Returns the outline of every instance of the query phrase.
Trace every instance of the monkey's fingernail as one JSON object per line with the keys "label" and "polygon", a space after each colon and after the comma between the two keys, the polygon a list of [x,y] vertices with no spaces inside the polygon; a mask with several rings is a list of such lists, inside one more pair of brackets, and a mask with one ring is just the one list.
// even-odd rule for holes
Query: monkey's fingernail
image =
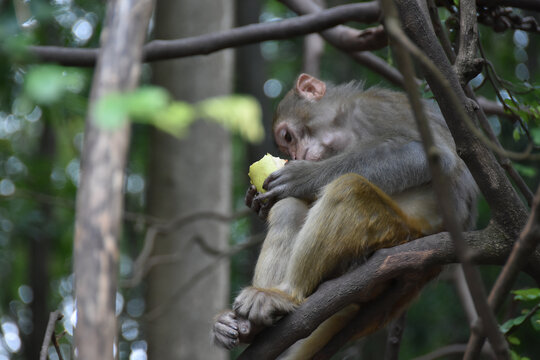
{"label": "monkey's fingernail", "polygon": [[248,330],[246,326],[243,326],[240,328],[240,332],[245,334],[246,332],[247,334]]}

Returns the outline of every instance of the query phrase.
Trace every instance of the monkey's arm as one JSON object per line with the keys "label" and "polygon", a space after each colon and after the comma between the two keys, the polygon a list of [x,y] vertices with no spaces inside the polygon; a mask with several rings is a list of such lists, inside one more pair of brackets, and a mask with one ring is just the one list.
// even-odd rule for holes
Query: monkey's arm
{"label": "monkey's arm", "polygon": [[[318,194],[321,188],[344,173],[359,173],[388,194],[396,194],[406,189],[427,183],[431,179],[426,156],[421,143],[417,141],[413,141],[405,143],[395,143],[390,140],[369,148],[354,149],[318,162],[306,161],[290,161],[286,166],[270,175],[263,186],[269,191],[256,197],[256,201],[272,205],[276,201],[291,196],[308,200],[313,200]],[[456,153],[445,147],[441,147],[440,151],[442,164],[445,171],[450,173],[456,163]]]}

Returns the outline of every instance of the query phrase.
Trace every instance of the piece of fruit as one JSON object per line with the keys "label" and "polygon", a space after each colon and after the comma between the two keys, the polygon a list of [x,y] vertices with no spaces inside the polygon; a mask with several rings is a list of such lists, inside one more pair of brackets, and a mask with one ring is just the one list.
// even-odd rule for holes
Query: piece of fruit
{"label": "piece of fruit", "polygon": [[255,186],[258,192],[262,193],[266,192],[262,186],[266,178],[273,172],[279,169],[284,166],[287,160],[275,157],[267,153],[265,156],[258,161],[253,163],[249,168],[248,177],[249,175],[251,183]]}

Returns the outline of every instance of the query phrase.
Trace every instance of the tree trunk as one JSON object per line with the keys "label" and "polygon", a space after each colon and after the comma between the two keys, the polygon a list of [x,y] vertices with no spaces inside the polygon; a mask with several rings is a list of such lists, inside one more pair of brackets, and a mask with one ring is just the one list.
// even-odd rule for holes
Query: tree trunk
{"label": "tree trunk", "polygon": [[[153,255],[174,255],[175,261],[160,264],[154,267],[147,278],[147,331],[149,359],[225,359],[228,355],[211,344],[209,335],[214,315],[226,307],[229,293],[229,268],[227,260],[216,263],[216,257],[205,250],[204,243],[214,249],[227,250],[230,224],[202,217],[162,236],[156,240]],[[156,130],[152,136],[148,205],[150,215],[169,220],[200,212],[229,214],[231,206],[231,150],[229,134],[220,126],[203,121],[197,121],[183,140],[179,140]],[[230,93],[232,84],[232,52],[226,51],[209,56],[156,63],[154,74],[155,83],[168,89],[176,99],[194,102],[210,97]],[[207,33],[232,27],[232,0],[222,1],[203,0],[198,2],[182,1],[159,1],[156,8],[156,38],[169,39]]]}
{"label": "tree trunk", "polygon": [[77,302],[77,322],[75,336],[75,343],[77,358],[86,360],[101,359],[114,359],[113,345],[117,335],[115,312],[115,304],[117,285],[118,250],[117,243],[122,219],[124,174],[129,137],[129,124],[114,130],[105,130],[96,126],[92,110],[97,100],[109,93],[132,90],[137,86],[141,67],[142,47],[145,37],[152,7],[152,0],[117,0],[109,3],[106,21],[101,38],[101,50],[93,80],[91,97],[86,125],[82,162],[82,176],[77,198],[74,252],[75,282],[75,291]]}

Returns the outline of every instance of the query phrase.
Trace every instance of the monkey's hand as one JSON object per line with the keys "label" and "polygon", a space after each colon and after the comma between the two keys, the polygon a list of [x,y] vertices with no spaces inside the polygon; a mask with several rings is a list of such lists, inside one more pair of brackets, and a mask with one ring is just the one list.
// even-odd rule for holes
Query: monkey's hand
{"label": "monkey's hand", "polygon": [[259,326],[269,326],[273,324],[283,316],[293,311],[299,304],[290,296],[285,292],[275,289],[265,289],[254,287],[247,287],[238,295],[233,304],[233,309],[236,315],[242,318],[248,319],[252,325]]}
{"label": "monkey's hand", "polygon": [[235,347],[240,343],[249,343],[257,332],[258,333],[260,329],[253,326],[249,320],[238,317],[233,311],[228,310],[216,316],[214,325],[212,329],[213,340],[215,344],[229,350]]}
{"label": "monkey's hand", "polygon": [[245,200],[245,204],[250,208],[264,221],[267,219],[269,212],[271,208],[274,204],[269,201],[264,202],[260,201],[259,197],[260,193],[256,189],[254,185],[251,185],[248,189],[246,193]]}
{"label": "monkey's hand", "polygon": [[268,201],[273,205],[279,200],[289,197],[294,197],[310,201],[314,200],[318,191],[322,185],[318,181],[320,173],[323,169],[323,165],[321,162],[301,160],[288,161],[285,166],[269,175],[263,184],[263,188],[268,191],[259,195],[257,199],[263,202]]}

